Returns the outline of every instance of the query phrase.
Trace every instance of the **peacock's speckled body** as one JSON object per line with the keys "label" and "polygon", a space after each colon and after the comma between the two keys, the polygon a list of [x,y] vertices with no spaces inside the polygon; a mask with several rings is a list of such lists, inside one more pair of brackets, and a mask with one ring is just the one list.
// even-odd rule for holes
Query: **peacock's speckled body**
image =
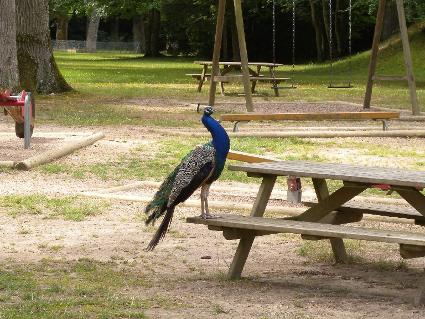
{"label": "peacock's speckled body", "polygon": [[226,159],[230,148],[230,140],[225,130],[216,120],[211,117],[213,111],[211,107],[206,107],[202,118],[202,122],[212,135],[212,141],[203,145],[197,147],[184,157],[180,164],[168,175],[154,196],[153,200],[146,206],[145,213],[149,215],[145,224],[153,223],[165,213],[164,218],[156,233],[148,246],[147,250],[152,250],[165,235],[171,222],[175,206],[187,200],[197,188],[201,187],[201,216],[205,218],[213,217],[209,214],[207,197],[210,185],[220,176],[224,168]]}

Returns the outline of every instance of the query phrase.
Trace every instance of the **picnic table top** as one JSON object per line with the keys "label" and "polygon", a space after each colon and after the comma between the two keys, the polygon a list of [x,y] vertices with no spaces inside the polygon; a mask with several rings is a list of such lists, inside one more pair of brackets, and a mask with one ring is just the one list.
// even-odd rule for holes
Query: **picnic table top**
{"label": "picnic table top", "polygon": [[[261,66],[274,67],[283,66],[283,64],[266,62],[248,62],[248,65],[255,66]],[[241,65],[241,62],[233,61],[227,61],[229,62],[224,61],[220,61],[219,64],[222,65],[228,65],[237,66]],[[211,61],[194,61],[195,64],[207,65],[211,65],[214,63]]]}
{"label": "picnic table top", "polygon": [[363,183],[378,184],[388,184],[394,186],[405,186],[419,188],[425,188],[425,171],[417,171],[401,169],[361,166],[332,163],[323,163],[303,161],[281,161],[279,162],[269,162],[248,164],[230,165],[229,169],[235,171],[242,171],[250,173],[255,173],[282,176],[310,177],[314,178],[338,180]]}

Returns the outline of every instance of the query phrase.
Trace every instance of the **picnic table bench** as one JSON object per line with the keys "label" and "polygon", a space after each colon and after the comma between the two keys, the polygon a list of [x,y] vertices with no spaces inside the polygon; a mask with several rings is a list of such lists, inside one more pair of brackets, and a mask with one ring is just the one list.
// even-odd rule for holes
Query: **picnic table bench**
{"label": "picnic table bench", "polygon": [[[204,219],[197,217],[189,217],[186,222],[207,225],[209,229],[223,232],[224,237],[229,240],[240,239],[239,243],[228,273],[229,278],[236,279],[240,277],[255,237],[278,233],[288,233],[301,234],[303,239],[316,240],[329,238],[336,262],[347,262],[347,257],[343,239],[347,238],[399,244],[402,258],[412,258],[425,256],[425,232],[395,231],[344,225],[345,224],[359,221],[363,218],[363,214],[370,214],[383,215],[396,218],[406,218],[414,220],[417,224],[422,225],[425,220],[425,196],[420,192],[425,186],[425,171],[409,171],[389,168],[366,167],[341,164],[320,163],[301,161],[281,161],[277,162],[254,163],[228,166],[230,170],[246,172],[248,176],[261,178],[262,182],[252,208],[250,216],[225,215],[215,219]],[[318,201],[310,203],[308,208],[298,216],[285,218],[263,218],[264,213],[276,180],[277,176],[298,176],[312,179]],[[401,206],[399,210],[371,205],[351,205],[347,203],[368,188],[379,188],[385,190],[391,190],[399,194],[413,208],[406,211]],[[342,181],[342,186],[330,194],[326,179]],[[420,302],[424,302],[425,296],[424,289],[418,294]]]}
{"label": "picnic table bench", "polygon": [[220,117],[220,121],[226,121],[235,122],[233,130],[234,132],[238,132],[238,126],[240,122],[259,121],[307,121],[338,120],[348,121],[349,120],[380,120],[383,124],[383,130],[388,130],[388,120],[400,118],[400,114],[397,112],[361,112],[343,112],[313,113],[240,113],[222,114]]}
{"label": "picnic table bench", "polygon": [[[274,90],[275,96],[279,96],[279,84],[290,79],[286,77],[276,77],[275,73],[275,69],[284,64],[263,62],[248,62],[248,67],[250,76],[250,80],[252,83],[250,92],[255,93],[256,84],[260,81],[272,83],[272,89]],[[242,82],[243,78],[241,74],[234,74],[234,72],[240,73],[241,62],[233,62],[235,61],[227,62],[223,61],[219,62],[220,70],[219,69],[220,74],[213,77],[215,81],[220,83],[221,92],[224,96],[224,87],[223,83],[234,82]],[[190,76],[198,81],[198,92],[200,92],[205,81],[211,78],[211,73],[208,69],[212,67],[212,61],[195,61],[194,63],[202,65],[202,69],[201,73],[188,73],[187,76]],[[263,67],[268,69],[268,75],[262,74],[261,72]]]}

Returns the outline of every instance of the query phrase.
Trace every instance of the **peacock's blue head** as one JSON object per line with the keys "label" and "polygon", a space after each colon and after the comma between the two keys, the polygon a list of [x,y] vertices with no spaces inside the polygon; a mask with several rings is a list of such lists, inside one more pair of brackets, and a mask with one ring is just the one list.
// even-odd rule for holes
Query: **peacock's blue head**
{"label": "peacock's blue head", "polygon": [[209,116],[213,114],[214,113],[214,109],[210,106],[206,106],[204,109],[204,115]]}

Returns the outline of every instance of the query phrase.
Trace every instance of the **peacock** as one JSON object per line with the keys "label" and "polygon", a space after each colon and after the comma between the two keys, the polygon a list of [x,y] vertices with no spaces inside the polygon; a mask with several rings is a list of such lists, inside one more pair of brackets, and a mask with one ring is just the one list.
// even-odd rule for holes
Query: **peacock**
{"label": "peacock", "polygon": [[152,199],[145,208],[145,213],[149,215],[146,221],[146,225],[152,224],[165,213],[165,215],[159,227],[148,245],[147,250],[151,252],[165,235],[170,225],[175,208],[178,204],[185,201],[201,186],[201,217],[205,219],[216,217],[209,212],[208,205],[208,199],[209,189],[212,183],[219,178],[223,170],[230,147],[230,140],[224,128],[211,116],[215,110],[210,106],[206,106],[201,121],[211,134],[213,140],[208,143],[196,147],[182,159],[181,163],[167,176]]}

